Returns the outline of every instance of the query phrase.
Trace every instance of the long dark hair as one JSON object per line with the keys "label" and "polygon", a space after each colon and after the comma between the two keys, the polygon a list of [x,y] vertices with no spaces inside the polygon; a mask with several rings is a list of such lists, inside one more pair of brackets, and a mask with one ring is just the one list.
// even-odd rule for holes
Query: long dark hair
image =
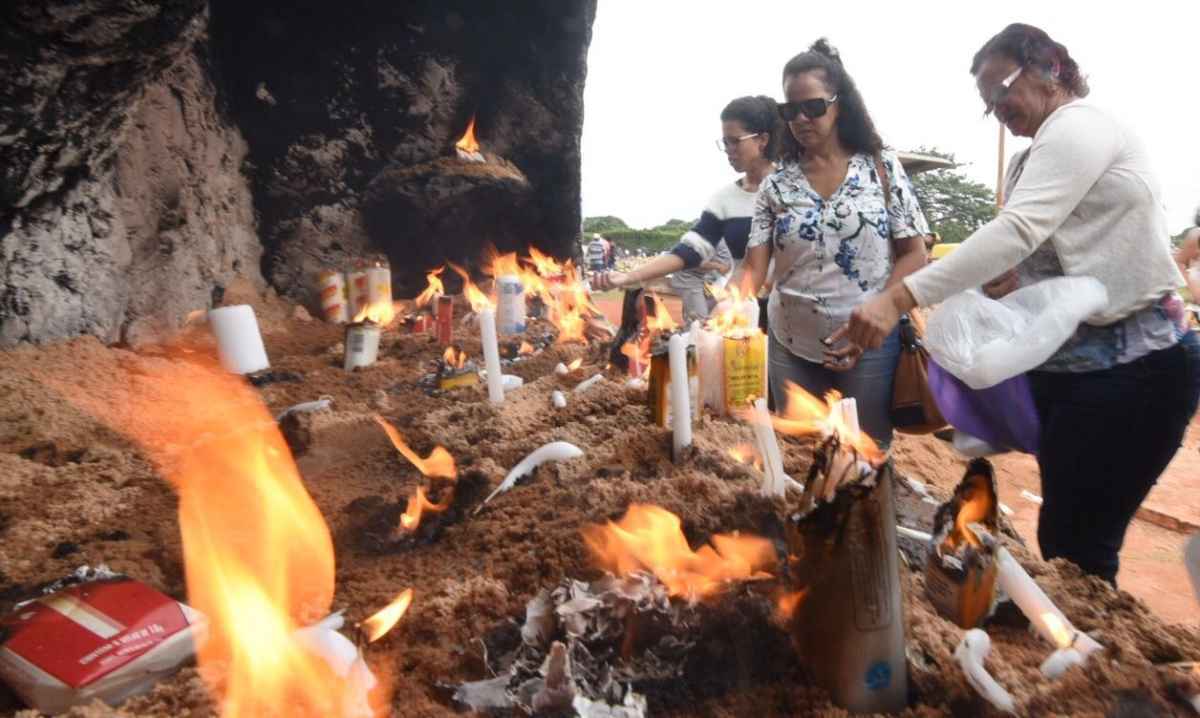
{"label": "long dark hair", "polygon": [[1077,63],[1070,55],[1066,47],[1052,39],[1046,32],[1034,26],[1020,23],[1013,23],[991,38],[976,52],[971,63],[970,74],[976,77],[984,61],[993,55],[1000,55],[1007,57],[1023,67],[1032,67],[1041,71],[1043,77],[1052,78],[1077,97],[1086,97],[1090,89]]}
{"label": "long dark hair", "polygon": [[768,135],[768,142],[763,155],[772,162],[778,155],[782,121],[779,116],[775,100],[766,96],[744,96],[733,100],[721,111],[720,118],[721,122],[732,121],[739,122],[748,132]]}
{"label": "long dark hair", "polygon": [[[782,80],[785,84],[790,78],[803,73],[820,70],[824,75],[824,83],[829,91],[836,96],[839,107],[836,128],[839,140],[849,151],[874,155],[882,149],[883,145],[861,95],[853,79],[846,71],[839,54],[830,44],[826,38],[820,38],[805,52],[797,55],[787,62],[783,69]],[[781,133],[781,155],[786,158],[799,159],[801,147],[789,130]]]}

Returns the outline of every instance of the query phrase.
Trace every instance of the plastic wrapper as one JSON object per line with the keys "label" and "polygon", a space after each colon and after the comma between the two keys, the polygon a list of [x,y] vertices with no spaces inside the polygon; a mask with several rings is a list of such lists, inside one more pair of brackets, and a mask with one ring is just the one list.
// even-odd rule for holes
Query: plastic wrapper
{"label": "plastic wrapper", "polygon": [[1107,292],[1098,280],[1090,277],[1058,277],[1021,288],[998,300],[990,299],[977,290],[963,292],[943,302],[929,317],[924,339],[925,346],[936,363],[973,389],[984,389],[1037,367],[1049,359],[1073,334],[1081,323],[1107,304]]}

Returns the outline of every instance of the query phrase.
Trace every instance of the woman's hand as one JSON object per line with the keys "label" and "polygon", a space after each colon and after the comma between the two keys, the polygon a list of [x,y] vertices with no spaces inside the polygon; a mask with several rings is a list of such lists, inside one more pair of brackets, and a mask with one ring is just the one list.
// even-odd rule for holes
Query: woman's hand
{"label": "woman's hand", "polygon": [[836,331],[826,340],[826,344],[831,345],[845,339],[864,350],[879,348],[897,324],[901,315],[913,308],[917,304],[901,281],[885,291],[873,297],[854,309],[848,322]]}
{"label": "woman's hand", "polygon": [[848,342],[846,345],[837,349],[825,349],[825,360],[823,366],[827,369],[839,372],[849,371],[855,367],[864,352],[860,346]]}
{"label": "woman's hand", "polygon": [[602,291],[619,288],[632,283],[629,273],[613,271],[611,272],[603,272],[595,274],[591,282],[593,290]]}

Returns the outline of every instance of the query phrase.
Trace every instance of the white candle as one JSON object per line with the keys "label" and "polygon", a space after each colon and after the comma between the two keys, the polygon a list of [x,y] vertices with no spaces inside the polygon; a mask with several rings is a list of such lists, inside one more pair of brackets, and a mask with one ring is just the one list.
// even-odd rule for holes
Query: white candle
{"label": "white candle", "polygon": [[698,367],[702,400],[715,414],[723,415],[725,411],[723,396],[723,360],[724,348],[723,337],[718,333],[700,329],[697,334]]}
{"label": "white candle", "polygon": [[557,390],[553,391],[551,396],[553,405],[557,408],[565,408],[567,404],[566,398],[562,391]]}
{"label": "white candle", "polygon": [[764,479],[762,489],[764,495],[783,496],[786,491],[781,453],[773,427],[771,416],[765,398],[757,398],[753,405],[754,411],[752,425],[759,454],[762,458]]}
{"label": "white candle", "polygon": [[478,313],[481,335],[482,349],[484,356],[487,375],[487,383],[489,399],[493,404],[502,403],[504,399],[503,378],[500,361],[494,308],[482,308]]}
{"label": "white candle", "polygon": [[1047,659],[1040,665],[1040,670],[1044,676],[1050,679],[1057,679],[1071,667],[1077,665],[1081,665],[1087,660],[1079,651],[1073,648],[1061,648],[1053,651]]}
{"label": "white candle", "polygon": [[996,553],[998,568],[998,580],[1000,587],[1017,605],[1037,631],[1041,635],[1058,649],[1074,648],[1084,658],[1103,647],[1098,642],[1075,628],[1005,548],[999,546]]}
{"label": "white candle", "polygon": [[668,342],[670,375],[670,396],[672,415],[673,446],[675,460],[679,460],[684,450],[692,444],[692,435],[691,414],[687,365],[687,338],[681,334],[674,334]]}
{"label": "white candle", "polygon": [[1011,695],[995,681],[985,668],[984,661],[990,651],[991,646],[989,634],[979,629],[971,629],[966,632],[955,652],[956,656],[969,684],[986,700],[999,711],[1010,713],[1015,712],[1015,704]]}
{"label": "white candle", "polygon": [[248,374],[269,368],[269,363],[254,311],[249,305],[237,305],[213,309],[208,312],[209,324],[217,340],[220,362],[227,371],[239,374]]}

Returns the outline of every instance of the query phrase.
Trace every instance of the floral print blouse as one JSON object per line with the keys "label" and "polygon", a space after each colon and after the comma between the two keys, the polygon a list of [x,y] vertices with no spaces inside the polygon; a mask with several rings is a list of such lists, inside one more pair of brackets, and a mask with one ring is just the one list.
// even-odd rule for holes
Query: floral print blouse
{"label": "floral print blouse", "polygon": [[776,339],[798,357],[814,362],[823,362],[823,340],[847,321],[853,308],[884,288],[895,262],[890,238],[901,239],[929,234],[929,228],[907,176],[894,152],[884,149],[881,159],[889,175],[892,202],[888,206],[873,157],[865,152],[851,156],[846,178],[827,200],[811,187],[798,161],[789,160],[765,180],[757,196],[748,245],[753,247],[769,243],[774,261],[773,288],[768,305],[769,326]]}

